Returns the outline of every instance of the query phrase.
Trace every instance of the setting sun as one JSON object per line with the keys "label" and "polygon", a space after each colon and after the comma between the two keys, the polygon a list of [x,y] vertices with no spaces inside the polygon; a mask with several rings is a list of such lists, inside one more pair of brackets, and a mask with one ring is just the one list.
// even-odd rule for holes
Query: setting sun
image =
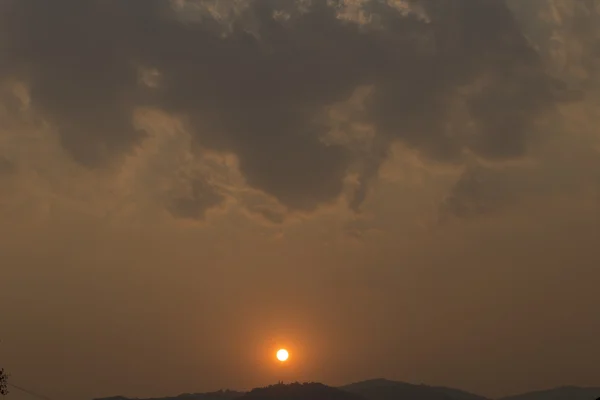
{"label": "setting sun", "polygon": [[288,359],[289,355],[288,351],[285,349],[279,349],[276,354],[277,359],[282,362],[286,361]]}

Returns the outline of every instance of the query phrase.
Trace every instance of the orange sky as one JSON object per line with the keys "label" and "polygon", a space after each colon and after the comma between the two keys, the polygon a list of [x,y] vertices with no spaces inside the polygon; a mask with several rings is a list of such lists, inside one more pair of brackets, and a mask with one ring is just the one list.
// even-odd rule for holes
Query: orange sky
{"label": "orange sky", "polygon": [[[491,396],[562,385],[599,385],[600,321],[595,294],[600,277],[600,253],[597,242],[600,213],[600,71],[595,47],[600,37],[600,12],[569,1],[416,0],[322,1],[186,1],[8,0],[0,3],[0,361],[16,384],[65,400],[117,395],[147,397],[230,388],[245,389],[283,379],[341,384],[376,377],[457,387]],[[288,347],[292,356],[284,369],[273,358],[276,348]]]}

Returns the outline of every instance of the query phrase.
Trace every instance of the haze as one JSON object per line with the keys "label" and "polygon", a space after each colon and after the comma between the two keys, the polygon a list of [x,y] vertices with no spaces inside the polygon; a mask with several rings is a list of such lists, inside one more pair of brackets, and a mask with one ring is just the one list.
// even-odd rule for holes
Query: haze
{"label": "haze", "polygon": [[[14,383],[65,400],[117,395],[148,397],[226,388],[245,389],[286,379],[318,381],[336,385],[376,377],[458,387],[492,397],[561,385],[599,385],[600,329],[597,288],[600,277],[600,58],[600,2],[596,0],[130,0],[0,0],[0,360]],[[278,347],[291,350],[284,374],[273,358]],[[14,391],[9,399],[26,399]]]}

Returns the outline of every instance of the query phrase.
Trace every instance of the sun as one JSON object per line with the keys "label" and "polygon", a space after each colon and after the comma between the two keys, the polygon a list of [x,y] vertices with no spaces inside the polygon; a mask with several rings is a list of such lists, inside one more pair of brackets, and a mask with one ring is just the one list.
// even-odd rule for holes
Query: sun
{"label": "sun", "polygon": [[284,362],[288,359],[289,355],[288,351],[287,350],[282,348],[277,351],[276,356],[279,361]]}

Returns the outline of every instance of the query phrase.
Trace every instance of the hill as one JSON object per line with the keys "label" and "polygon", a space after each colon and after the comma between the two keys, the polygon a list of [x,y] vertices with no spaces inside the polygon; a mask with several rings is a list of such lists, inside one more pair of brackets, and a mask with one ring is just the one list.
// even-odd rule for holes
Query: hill
{"label": "hill", "polygon": [[600,387],[591,387],[587,388],[585,387],[565,386],[562,387],[546,390],[532,392],[506,397],[499,400],[595,400],[600,398]]}
{"label": "hill", "polygon": [[261,388],[257,388],[252,390],[238,400],[365,400],[363,397],[357,394],[335,388],[318,383],[294,383],[290,384],[279,384]]}
{"label": "hill", "polygon": [[[461,390],[457,389],[439,386],[431,386],[432,389],[439,392],[444,393],[448,395],[454,399],[461,400],[487,400],[487,398],[482,396]],[[424,386],[426,385],[421,385]]]}
{"label": "hill", "polygon": [[423,385],[418,385],[400,382],[391,381],[384,379],[375,379],[355,383],[341,387],[341,389],[358,394],[369,400],[398,400],[402,399],[413,400],[486,400],[486,398],[456,389]]}
{"label": "hill", "polygon": [[134,399],[121,396],[108,397],[104,398],[94,399],[97,400],[233,400],[243,396],[246,392],[242,392],[227,390],[220,390],[220,391],[201,393],[186,393],[176,396],[157,398],[152,398],[144,399],[136,398]]}
{"label": "hill", "polygon": [[[94,400],[488,400],[484,397],[457,389],[444,387],[412,384],[381,379],[373,379],[350,384],[336,388],[317,383],[305,383],[279,384],[261,388],[257,388],[247,392],[224,390],[214,392],[202,393],[182,394],[178,396],[146,399],[130,398],[119,396],[103,398]],[[600,387],[585,387],[565,386],[553,389],[532,392],[506,397],[498,400],[600,400]]]}

